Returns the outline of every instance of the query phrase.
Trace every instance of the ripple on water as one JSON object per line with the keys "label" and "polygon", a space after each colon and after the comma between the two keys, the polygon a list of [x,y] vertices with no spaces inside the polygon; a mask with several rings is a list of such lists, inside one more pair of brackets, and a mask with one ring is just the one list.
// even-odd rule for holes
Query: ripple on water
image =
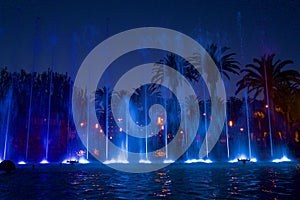
{"label": "ripple on water", "polygon": [[299,197],[300,171],[296,167],[299,163],[259,163],[247,165],[222,163],[207,164],[203,163],[188,164],[173,164],[163,169],[152,172],[141,174],[130,174],[113,170],[101,164],[94,164],[66,166],[50,165],[37,165],[33,170],[29,165],[19,166],[13,174],[0,174],[0,198],[13,199],[63,199],[85,199],[94,198],[109,199],[113,198],[122,199],[150,199],[165,198],[176,199],[180,198],[192,199],[196,198],[203,199],[221,198],[238,199],[244,198],[249,199],[296,199]]}

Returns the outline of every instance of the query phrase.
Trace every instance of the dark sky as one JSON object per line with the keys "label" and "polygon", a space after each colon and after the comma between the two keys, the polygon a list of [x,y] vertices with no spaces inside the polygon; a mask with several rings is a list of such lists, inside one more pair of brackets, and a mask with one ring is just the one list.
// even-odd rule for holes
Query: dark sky
{"label": "dark sky", "polygon": [[[300,39],[300,1],[205,1],[195,0],[173,1],[162,0],[144,1],[72,1],[0,0],[0,67],[7,66],[11,72],[23,68],[30,71],[35,60],[35,71],[44,71],[53,64],[55,71],[64,72],[70,72],[74,74],[89,51],[107,37],[128,29],[147,26],[155,26],[164,27],[180,31],[199,41],[204,46],[212,42],[230,47],[233,52],[237,53],[237,58],[243,65],[252,61],[253,57],[259,57],[266,53],[274,52],[281,59],[291,59],[295,63],[289,67],[300,70]],[[34,23],[39,18],[37,27]],[[34,47],[38,50],[34,55]],[[74,66],[71,71],[70,66]]]}

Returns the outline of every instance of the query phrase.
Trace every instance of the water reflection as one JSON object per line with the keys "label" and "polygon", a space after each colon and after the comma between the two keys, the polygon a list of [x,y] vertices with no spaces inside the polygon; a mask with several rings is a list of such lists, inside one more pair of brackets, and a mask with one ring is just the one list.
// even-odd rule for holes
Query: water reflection
{"label": "water reflection", "polygon": [[38,165],[33,169],[28,165],[20,166],[14,174],[6,175],[0,174],[0,197],[11,199],[29,198],[66,199],[132,199],[197,199],[273,199],[296,199],[299,197],[300,173],[300,167],[297,168],[298,163],[292,163],[286,164],[280,163],[276,164],[270,163],[248,164],[245,165],[241,164],[216,163],[212,164],[195,163],[190,165],[178,164],[173,164],[164,169],[159,170],[155,172],[140,174],[132,174],[116,171],[100,164],[76,165],[72,166],[42,165]]}
{"label": "water reflection", "polygon": [[161,188],[159,192],[155,192],[152,194],[156,197],[162,197],[166,198],[171,195],[172,195],[171,189],[172,185],[171,186],[172,182],[170,179],[170,176],[168,175],[169,171],[168,170],[162,171],[158,170],[160,171],[155,172],[156,176],[158,177],[153,180],[157,183],[160,184]]}

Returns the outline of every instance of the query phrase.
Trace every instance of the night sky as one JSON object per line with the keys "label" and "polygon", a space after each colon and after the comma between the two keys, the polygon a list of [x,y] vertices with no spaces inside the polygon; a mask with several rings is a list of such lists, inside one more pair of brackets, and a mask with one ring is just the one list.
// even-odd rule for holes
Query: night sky
{"label": "night sky", "polygon": [[[265,53],[276,53],[276,58],[293,60],[294,64],[289,67],[300,71],[300,39],[300,1],[294,1],[200,1],[196,0],[174,1],[161,0],[145,1],[59,1],[48,1],[42,2],[34,0],[0,0],[0,67],[7,66],[10,71],[18,71],[23,68],[30,72],[35,61],[34,70],[40,72],[48,69],[53,62],[54,71],[68,72],[74,75],[85,57],[91,49],[108,37],[123,31],[134,28],[148,26],[154,26],[170,28],[184,33],[199,41],[203,47],[213,42],[221,46],[227,46],[237,54],[237,58],[243,66],[251,62],[254,57],[260,57]],[[234,85],[236,80],[241,77],[236,77],[231,84]]]}

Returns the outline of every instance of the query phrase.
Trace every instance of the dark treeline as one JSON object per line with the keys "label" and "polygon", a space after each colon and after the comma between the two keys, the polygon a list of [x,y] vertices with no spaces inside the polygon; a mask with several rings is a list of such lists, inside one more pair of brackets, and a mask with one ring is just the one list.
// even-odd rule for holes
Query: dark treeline
{"label": "dark treeline", "polygon": [[[7,154],[15,158],[25,158],[26,150],[26,146],[28,146],[28,160],[38,160],[44,157],[45,151],[45,145],[47,142],[45,136],[49,130],[49,149],[50,155],[53,155],[53,159],[57,159],[59,155],[66,154],[67,146],[67,136],[70,119],[69,107],[70,103],[71,80],[68,74],[60,74],[49,70],[42,73],[29,73],[23,70],[19,72],[9,72],[6,67],[0,70],[0,101],[1,111],[0,119],[1,141],[1,148],[4,141],[6,131],[8,131],[8,139]],[[49,96],[50,100],[50,113],[49,110]],[[50,121],[48,123],[48,117],[50,117]],[[50,80],[52,83],[50,87]],[[7,121],[9,116],[9,122]]]}

